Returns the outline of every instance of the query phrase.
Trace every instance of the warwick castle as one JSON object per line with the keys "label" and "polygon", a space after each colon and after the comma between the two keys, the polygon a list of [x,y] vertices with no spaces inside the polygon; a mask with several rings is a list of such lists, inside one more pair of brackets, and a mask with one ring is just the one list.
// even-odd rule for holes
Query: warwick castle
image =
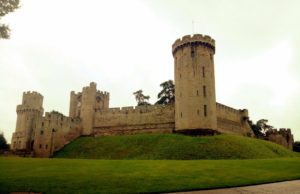
{"label": "warwick castle", "polygon": [[[197,34],[190,36],[185,36],[181,39],[177,39],[172,46],[172,52],[174,59],[175,93],[175,103],[167,105],[152,105],[132,107],[109,108],[109,93],[97,89],[96,83],[91,82],[89,86],[83,88],[81,92],[71,92],[70,96],[69,117],[55,111],[44,113],[43,104],[43,96],[36,92],[23,92],[22,104],[18,105],[16,110],[17,114],[16,129],[12,136],[11,147],[12,150],[26,150],[31,152],[34,156],[41,157],[50,157],[54,152],[59,150],[67,144],[80,136],[98,136],[132,134],[143,133],[177,133],[198,134],[210,132],[236,134],[246,136],[253,136],[253,133],[248,123],[248,111],[245,109],[235,109],[225,105],[216,102],[214,66],[215,40],[208,36]],[[270,134],[271,140],[284,146],[291,149],[293,138],[289,130],[283,129]]]}

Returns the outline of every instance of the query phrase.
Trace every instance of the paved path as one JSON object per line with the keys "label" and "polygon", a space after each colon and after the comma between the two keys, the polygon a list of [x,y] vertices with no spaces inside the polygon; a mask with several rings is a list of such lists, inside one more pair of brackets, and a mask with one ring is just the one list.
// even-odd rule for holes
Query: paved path
{"label": "paved path", "polygon": [[238,187],[232,188],[223,189],[209,190],[195,191],[189,192],[185,192],[171,193],[174,194],[300,194],[300,180],[296,180],[294,181],[290,181],[275,183],[266,184],[253,186]]}

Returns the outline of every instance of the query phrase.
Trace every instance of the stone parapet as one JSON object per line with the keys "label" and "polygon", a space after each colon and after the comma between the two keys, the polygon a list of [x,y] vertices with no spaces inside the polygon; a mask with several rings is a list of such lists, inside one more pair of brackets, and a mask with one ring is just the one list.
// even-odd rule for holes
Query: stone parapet
{"label": "stone parapet", "polygon": [[193,35],[188,35],[184,36],[180,39],[178,39],[173,43],[172,47],[172,51],[173,55],[175,54],[177,50],[183,47],[193,45],[201,45],[209,48],[213,50],[213,53],[215,53],[215,40],[210,37],[210,36],[200,34],[197,34]]}

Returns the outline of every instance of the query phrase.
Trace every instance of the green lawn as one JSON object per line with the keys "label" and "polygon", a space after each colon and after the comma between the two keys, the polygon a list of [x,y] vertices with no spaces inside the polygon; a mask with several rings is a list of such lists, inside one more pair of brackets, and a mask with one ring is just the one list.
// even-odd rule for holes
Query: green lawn
{"label": "green lawn", "polygon": [[249,159],[268,158],[289,157],[300,156],[297,153],[290,151],[279,145],[267,141],[235,135],[223,135],[196,137],[187,136],[175,134],[144,134],[140,135],[117,136],[97,137],[82,137],[72,142],[60,151],[56,153],[54,157],[61,158],[76,158],[99,159],[123,159],[162,160],[166,159],[171,160],[187,160],[210,159]]}
{"label": "green lawn", "polygon": [[31,191],[56,194],[61,193],[145,193],[179,191],[223,187],[239,186],[295,179],[300,179],[300,158],[296,157],[292,158],[263,159],[249,160],[175,160],[102,160],[80,159],[49,159],[27,158],[8,158],[0,157],[0,193],[8,193],[14,191]]}

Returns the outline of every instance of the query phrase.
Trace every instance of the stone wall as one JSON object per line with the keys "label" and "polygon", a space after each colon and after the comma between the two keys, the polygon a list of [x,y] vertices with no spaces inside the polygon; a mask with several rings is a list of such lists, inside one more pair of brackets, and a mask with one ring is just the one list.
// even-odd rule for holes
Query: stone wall
{"label": "stone wall", "polygon": [[121,108],[113,108],[101,110],[97,110],[95,114],[94,127],[93,133],[95,136],[106,135],[128,134],[145,133],[171,133],[174,128],[174,105],[161,106],[163,105],[154,105],[152,106],[123,107]]}
{"label": "stone wall", "polygon": [[247,121],[248,117],[248,112],[246,109],[240,110],[235,109],[219,103],[216,104],[217,108],[217,128],[219,132],[224,133],[237,134],[247,136],[253,136],[253,133]]}
{"label": "stone wall", "polygon": [[267,140],[283,146],[291,150],[293,149],[293,145],[294,141],[293,136],[290,129],[283,129],[283,128],[279,130],[276,129],[267,131],[266,134],[266,138]]}
{"label": "stone wall", "polygon": [[55,151],[59,150],[64,146],[76,138],[81,135],[80,126],[80,120],[75,120],[69,117],[67,117],[62,114],[54,111],[49,113],[47,112],[40,122],[37,123],[38,127],[35,131],[34,144],[34,151],[36,156],[41,157],[48,157],[52,155]]}

